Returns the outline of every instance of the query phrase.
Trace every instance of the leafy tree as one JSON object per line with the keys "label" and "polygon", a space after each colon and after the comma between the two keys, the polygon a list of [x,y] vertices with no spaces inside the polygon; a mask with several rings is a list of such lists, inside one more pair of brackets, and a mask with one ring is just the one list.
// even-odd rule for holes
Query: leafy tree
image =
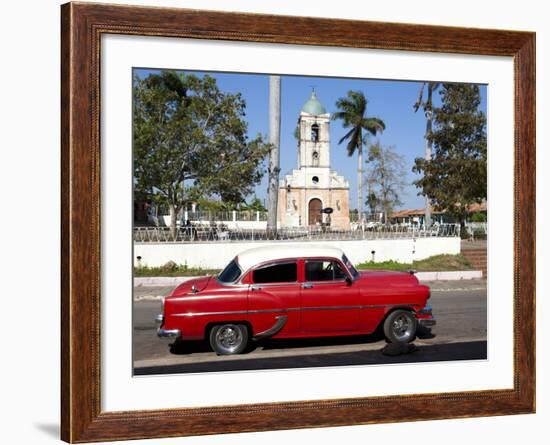
{"label": "leafy tree", "polygon": [[267,210],[260,199],[259,198],[255,196],[250,202],[251,203],[246,203],[241,206],[241,210],[246,210],[264,212]]}
{"label": "leafy tree", "polygon": [[428,139],[433,143],[434,151],[430,160],[416,158],[413,171],[424,175],[413,184],[422,189],[422,195],[430,196],[435,207],[446,212],[457,219],[463,226],[468,214],[468,206],[473,203],[483,201],[487,195],[487,155],[486,132],[486,116],[479,108],[481,100],[478,86],[467,84],[450,84],[444,83],[440,90],[442,106],[434,109],[434,128]]}
{"label": "leafy tree", "polygon": [[[433,82],[424,82],[420,88],[418,100],[413,106],[415,113],[422,107],[426,118],[425,143],[425,153],[424,157],[426,160],[430,160],[432,156],[432,142],[429,137],[432,131],[433,123],[433,93],[438,89],[441,84]],[[431,201],[429,196],[425,196],[425,222],[426,226],[431,226]],[[426,94],[424,97],[424,92],[426,89]]]}
{"label": "leafy tree", "polygon": [[358,209],[360,217],[362,219],[363,205],[363,145],[366,140],[363,131],[375,135],[385,129],[385,123],[379,118],[366,116],[368,102],[362,91],[353,91],[349,90],[346,98],[339,98],[336,103],[339,110],[332,115],[333,120],[338,119],[343,120],[343,128],[349,128],[349,131],[337,142],[340,144],[345,141],[348,141],[347,148],[348,156],[353,156],[357,151],[358,155]]}
{"label": "leafy tree", "polygon": [[487,222],[487,214],[483,212],[476,212],[471,215],[471,221],[474,222]]}
{"label": "leafy tree", "polygon": [[243,201],[244,197],[252,192],[254,185],[258,184],[263,174],[262,162],[270,148],[259,135],[250,141],[247,136],[247,124],[244,120],[246,105],[240,94],[231,94],[220,91],[214,78],[180,74],[173,71],[163,71],[159,74],[151,74],[142,79],[135,77],[134,82],[134,184],[136,193],[146,194],[157,202],[169,206],[171,218],[170,228],[175,233],[177,214],[185,204],[205,196],[216,196],[223,201],[234,204]]}
{"label": "leafy tree", "polygon": [[377,196],[373,191],[369,190],[367,194],[367,196],[366,203],[369,208],[371,213],[375,213],[379,208],[380,206],[380,202]]}
{"label": "leafy tree", "polygon": [[394,147],[388,146],[386,147],[377,142],[368,147],[367,162],[368,168],[366,178],[369,190],[367,203],[373,212],[379,209],[383,212],[385,225],[389,223],[389,217],[395,207],[402,204],[400,197],[404,190],[406,183],[404,179],[406,175],[405,168],[405,161],[403,155],[396,152]]}
{"label": "leafy tree", "polygon": [[197,208],[201,211],[210,211],[214,212],[223,211],[229,211],[234,210],[234,204],[229,203],[222,201],[218,199],[214,199],[207,197],[200,197],[197,201]]}

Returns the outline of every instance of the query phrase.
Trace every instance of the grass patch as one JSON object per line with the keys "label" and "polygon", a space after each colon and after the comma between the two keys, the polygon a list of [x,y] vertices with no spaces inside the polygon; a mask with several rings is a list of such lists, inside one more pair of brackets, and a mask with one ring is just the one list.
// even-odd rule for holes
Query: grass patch
{"label": "grass patch", "polygon": [[[474,270],[469,260],[462,255],[436,255],[429,258],[411,263],[400,263],[395,261],[375,262],[367,262],[354,265],[359,270],[380,270],[407,271],[413,269],[420,272],[429,271],[447,271]],[[146,266],[138,267],[134,267],[134,277],[176,277],[214,275],[219,274],[220,270],[215,269],[192,268],[185,265],[180,265],[171,262],[159,267],[150,267]]]}
{"label": "grass patch", "polygon": [[400,263],[395,261],[375,262],[368,262],[357,264],[355,265],[358,270],[381,270],[406,271],[413,269],[420,272],[447,271],[474,270],[469,260],[462,255],[451,255],[445,254],[443,255],[436,255],[423,260],[415,261],[412,263]]}
{"label": "grass patch", "polygon": [[158,267],[150,267],[146,266],[138,267],[134,267],[134,277],[174,277],[214,275],[219,274],[220,270],[216,269],[191,268],[186,265],[179,265],[174,263]]}

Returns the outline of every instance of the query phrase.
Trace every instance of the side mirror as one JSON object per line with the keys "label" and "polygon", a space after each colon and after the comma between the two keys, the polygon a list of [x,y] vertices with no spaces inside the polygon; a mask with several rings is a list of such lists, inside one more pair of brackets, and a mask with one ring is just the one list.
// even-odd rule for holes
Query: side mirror
{"label": "side mirror", "polygon": [[352,285],[353,281],[351,278],[352,277],[347,276],[345,280],[348,286]]}

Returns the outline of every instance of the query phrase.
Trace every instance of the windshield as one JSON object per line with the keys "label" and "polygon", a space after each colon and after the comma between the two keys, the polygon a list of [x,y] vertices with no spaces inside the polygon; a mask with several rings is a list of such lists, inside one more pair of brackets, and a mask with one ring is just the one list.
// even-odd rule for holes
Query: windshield
{"label": "windshield", "polygon": [[218,275],[217,280],[222,283],[227,284],[233,283],[241,276],[241,271],[236,261],[232,260],[220,274]]}
{"label": "windshield", "polygon": [[359,273],[348,258],[347,259],[346,255],[343,255],[342,260],[345,265],[353,276],[353,279],[355,279],[359,277]]}

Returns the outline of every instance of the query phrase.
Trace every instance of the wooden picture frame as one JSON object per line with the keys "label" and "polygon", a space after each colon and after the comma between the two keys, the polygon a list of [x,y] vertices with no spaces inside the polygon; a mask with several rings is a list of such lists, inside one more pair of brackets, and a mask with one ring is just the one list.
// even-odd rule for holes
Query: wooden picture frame
{"label": "wooden picture frame", "polygon": [[[61,380],[61,438],[68,442],[85,442],[332,426],[434,419],[532,413],[535,409],[535,33],[313,18],[95,4],[68,3],[61,7],[61,82],[62,207],[61,284],[62,375]],[[505,56],[513,56],[515,75],[514,290],[514,389],[273,403],[125,412],[102,412],[100,401],[100,121],[100,37],[106,33],[292,44]]]}

